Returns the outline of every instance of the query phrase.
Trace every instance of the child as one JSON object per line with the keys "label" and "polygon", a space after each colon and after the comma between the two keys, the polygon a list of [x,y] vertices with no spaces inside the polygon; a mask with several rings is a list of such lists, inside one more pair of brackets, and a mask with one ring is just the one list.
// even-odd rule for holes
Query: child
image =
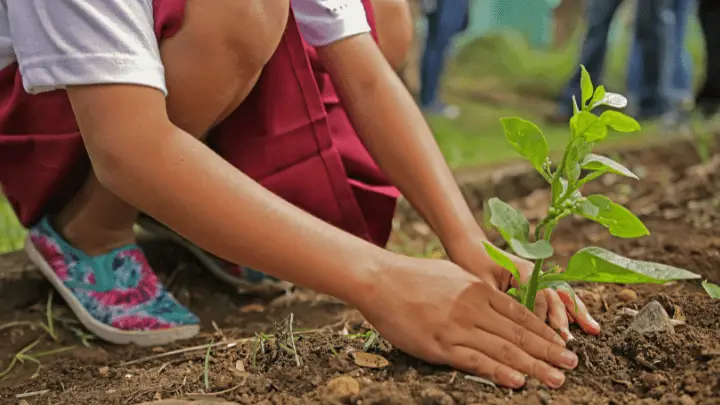
{"label": "child", "polygon": [[[194,336],[199,328],[198,318],[172,298],[158,281],[135,242],[132,226],[141,210],[200,247],[229,262],[251,266],[278,278],[335,296],[358,308],[387,339],[414,356],[481,375],[510,387],[520,387],[528,374],[555,388],[563,384],[565,375],[554,367],[574,368],[578,360],[551,329],[503,292],[512,283],[507,272],[493,264],[483,249],[481,233],[416,106],[369,34],[371,27],[361,0],[293,0],[291,13],[288,1],[105,0],[99,3],[74,0],[0,0],[0,179],[6,195],[30,233],[26,251],[89,330],[108,342],[156,345]],[[389,180],[398,186],[440,236],[454,262],[407,258],[384,250],[398,193]],[[582,304],[576,314],[567,294],[546,290],[547,306],[538,308],[541,319],[548,315],[552,327],[566,331],[568,310],[587,332],[600,332]],[[516,259],[527,275],[529,263]]]}

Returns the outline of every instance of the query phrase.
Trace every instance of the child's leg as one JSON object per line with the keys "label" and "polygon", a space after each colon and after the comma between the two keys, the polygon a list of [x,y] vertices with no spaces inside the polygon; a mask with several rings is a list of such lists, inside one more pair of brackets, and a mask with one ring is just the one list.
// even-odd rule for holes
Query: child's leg
{"label": "child's leg", "polygon": [[[280,40],[287,21],[288,1],[226,1],[209,2],[189,1],[186,7],[184,24],[178,33],[161,44],[162,59],[165,66],[169,93],[168,110],[171,121],[184,130],[201,139],[209,127],[233,111],[247,95],[255,83],[264,64],[269,60]],[[56,228],[77,248],[91,255],[104,253],[133,241],[134,236],[132,228],[138,214],[137,210],[124,202],[103,187],[92,173],[81,191],[59,213],[54,221]]]}
{"label": "child's leg", "polygon": [[[100,338],[116,343],[135,343],[143,345],[156,345],[195,335],[199,329],[197,318],[172,298],[155,276],[142,253],[134,243],[132,228],[138,212],[103,187],[92,173],[75,198],[61,209],[52,223],[46,218],[30,229],[30,242],[27,247],[30,256],[59,291],[86,327]],[[289,7],[288,1],[250,0],[246,1],[220,0],[209,2],[191,0],[187,3],[182,28],[173,36],[161,42],[161,51],[170,95],[167,100],[169,116],[175,124],[199,138],[216,122],[220,121],[238,106],[251,90],[266,62],[270,59],[282,36],[286,25]],[[182,4],[184,0],[157,0],[159,8]]]}

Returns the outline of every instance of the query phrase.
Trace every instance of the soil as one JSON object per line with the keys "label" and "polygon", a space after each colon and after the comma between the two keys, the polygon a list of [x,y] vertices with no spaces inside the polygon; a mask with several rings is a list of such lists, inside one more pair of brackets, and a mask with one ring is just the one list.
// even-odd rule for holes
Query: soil
{"label": "soil", "polygon": [[[41,358],[40,371],[32,361],[25,361],[0,380],[0,404],[83,404],[124,405],[177,397],[207,401],[223,399],[238,404],[286,405],[301,404],[385,404],[389,405],[550,404],[720,404],[720,300],[713,301],[701,290],[699,282],[683,282],[663,286],[577,285],[577,291],[604,328],[600,337],[589,337],[576,329],[573,347],[582,359],[579,368],[569,373],[565,387],[551,391],[532,379],[522,390],[496,388],[449,369],[431,366],[391,349],[381,338],[371,351],[389,360],[389,366],[382,368],[360,367],[353,356],[364,349],[365,338],[351,335],[366,332],[368,326],[356,311],[331,298],[301,290],[291,297],[270,290],[264,294],[242,295],[208,277],[185,251],[165,241],[147,241],[146,246],[152,262],[178,297],[205,319],[204,333],[194,340],[161,348],[120,347],[89,340],[87,348],[73,329],[72,316],[61,301],[53,305],[58,340],[47,337],[40,327],[17,326],[0,329],[0,369],[5,368],[19,350],[41,337],[30,353],[73,347]],[[691,146],[672,145],[627,155],[623,163],[643,176],[642,183],[627,182],[611,176],[585,190],[585,194],[602,191],[641,215],[652,235],[636,240],[615,239],[597,225],[579,220],[568,220],[557,229],[554,239],[558,263],[564,263],[573,252],[586,245],[599,245],[633,258],[656,261],[689,269],[716,283],[720,281],[720,195],[716,191],[720,182],[720,160],[700,165]],[[50,288],[21,253],[0,257],[0,327],[14,321],[42,322]],[[671,317],[686,320],[671,333],[663,332],[641,335],[628,329],[632,317],[627,309],[638,310],[651,300],[659,301]],[[433,239],[426,226],[412,221],[398,221],[392,245],[419,254]],[[256,332],[276,333],[275,323],[293,313],[300,367],[293,355],[269,340],[260,351]],[[547,189],[520,191],[512,203],[524,210],[530,218],[541,215]]]}

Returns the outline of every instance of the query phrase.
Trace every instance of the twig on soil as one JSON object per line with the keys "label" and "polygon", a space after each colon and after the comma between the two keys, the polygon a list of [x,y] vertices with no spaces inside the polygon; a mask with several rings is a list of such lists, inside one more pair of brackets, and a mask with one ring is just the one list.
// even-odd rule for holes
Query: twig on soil
{"label": "twig on soil", "polygon": [[201,397],[216,396],[226,394],[230,392],[234,391],[244,385],[244,383],[241,383],[236,385],[232,387],[221,391],[208,393],[192,393],[184,395],[184,396],[189,398],[196,397]]}
{"label": "twig on soil", "polygon": [[21,399],[26,398],[43,395],[51,391],[47,389],[45,390],[38,391],[23,393],[15,395],[16,399]]}
{"label": "twig on soil", "polygon": [[[119,364],[117,367],[122,367],[146,362],[176,355],[195,352],[205,350],[208,348],[208,344],[204,344],[195,346],[176,350],[149,356],[134,360],[124,362]],[[249,337],[247,338],[242,338],[231,341],[228,343],[222,342],[218,342],[211,345],[213,349],[226,344],[228,348],[255,341],[256,337]],[[316,329],[312,330],[304,331],[294,333],[294,336],[302,336],[315,334],[323,332],[323,329]],[[275,337],[271,335],[266,335],[269,340],[275,339]]]}
{"label": "twig on soil", "polygon": [[282,322],[275,324],[276,330],[276,341],[279,347],[294,356],[297,367],[301,367],[301,362],[295,343],[293,328],[294,314],[290,313]]}
{"label": "twig on soil", "polygon": [[34,329],[34,328],[38,326],[38,323],[29,321],[14,321],[16,322],[11,322],[1,325],[0,326],[0,331],[5,329],[14,328],[12,327],[26,326]]}

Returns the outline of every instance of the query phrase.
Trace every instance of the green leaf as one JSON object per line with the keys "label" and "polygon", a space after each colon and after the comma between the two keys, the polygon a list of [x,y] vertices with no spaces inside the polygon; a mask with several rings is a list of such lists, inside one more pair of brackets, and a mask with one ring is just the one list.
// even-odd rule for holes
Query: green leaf
{"label": "green leaf", "polygon": [[570,122],[573,138],[582,138],[588,142],[596,142],[604,139],[608,136],[607,126],[599,117],[592,113],[586,111],[582,111],[571,118]]}
{"label": "green leaf", "polygon": [[545,137],[539,127],[531,122],[515,117],[501,118],[501,121],[506,137],[510,144],[538,170],[542,172],[542,166],[548,155],[548,145]]}
{"label": "green leaf", "polygon": [[716,299],[720,299],[720,286],[717,285],[709,282],[706,280],[702,282],[702,285],[705,290],[710,296],[712,298]]}
{"label": "green leaf", "polygon": [[578,106],[577,101],[575,95],[574,96],[573,94],[572,99],[573,115],[576,115],[580,110]]}
{"label": "green leaf", "polygon": [[514,239],[522,241],[527,241],[529,232],[529,223],[522,213],[501,200],[497,198],[491,198],[488,202],[488,206],[490,210],[490,224],[497,229],[508,243]]}
{"label": "green leaf", "polygon": [[635,260],[623,257],[604,249],[597,247],[587,247],[577,252],[570,260],[565,272],[561,273],[544,275],[543,280],[548,281],[581,281],[607,283],[630,284],[642,283],[661,284],[675,280],[697,279],[701,277],[689,271],[662,264]]}
{"label": "green leaf", "polygon": [[635,119],[620,112],[616,111],[609,110],[602,113],[600,120],[606,125],[610,127],[614,130],[620,132],[636,132],[641,129],[640,125]]}
{"label": "green leaf", "polygon": [[520,286],[521,282],[520,274],[518,269],[512,261],[507,255],[507,254],[490,243],[483,241],[486,251],[491,259],[496,263],[510,272],[515,279]]}
{"label": "green leaf", "polygon": [[[640,219],[636,217],[633,213],[624,207],[615,203],[605,196],[599,195],[590,195],[584,203],[580,205],[578,212],[580,215],[599,223],[606,227],[612,235],[621,238],[636,238],[649,235],[649,231],[645,226]],[[597,208],[597,210],[589,209],[588,202]]]}
{"label": "green leaf", "polygon": [[638,177],[630,170],[621,164],[611,159],[604,156],[593,154],[588,154],[583,160],[581,164],[582,168],[588,170],[605,173],[613,173],[638,180]]}
{"label": "green leaf", "polygon": [[594,145],[592,142],[585,142],[582,138],[578,138],[573,140],[568,147],[568,152],[566,156],[566,160],[564,169],[564,173],[570,185],[574,186],[581,174],[581,168],[580,163],[591,151]]}
{"label": "green leaf", "polygon": [[582,106],[584,107],[593,95],[594,87],[590,76],[585,67],[581,64],[581,88]]}
{"label": "green leaf", "polygon": [[620,109],[627,107],[628,101],[626,97],[620,94],[608,92],[606,92],[605,96],[600,100],[591,105],[591,109],[597,107],[601,105],[605,105],[613,108]]}
{"label": "green leaf", "polygon": [[598,103],[602,101],[605,98],[606,94],[605,86],[601,85],[596,88],[592,98],[590,101],[590,109],[595,108]]}
{"label": "green leaf", "polygon": [[526,259],[533,260],[544,259],[552,256],[554,252],[551,245],[548,241],[542,240],[534,242],[522,241],[515,239],[511,239],[508,244],[516,254],[521,257]]}

